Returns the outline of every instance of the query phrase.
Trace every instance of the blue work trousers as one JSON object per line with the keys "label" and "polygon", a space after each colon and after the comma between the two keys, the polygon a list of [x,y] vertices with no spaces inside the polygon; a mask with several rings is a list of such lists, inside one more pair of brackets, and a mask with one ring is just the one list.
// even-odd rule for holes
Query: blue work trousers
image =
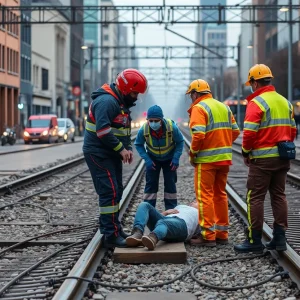
{"label": "blue work trousers", "polygon": [[121,159],[113,158],[100,158],[92,154],[85,153],[84,156],[92,177],[95,189],[99,197],[99,205],[100,215],[99,220],[100,228],[100,232],[107,237],[109,237],[113,235],[118,236],[121,226],[119,219],[119,203],[121,200],[123,191],[122,176],[122,163]]}
{"label": "blue work trousers", "polygon": [[185,241],[188,235],[187,228],[186,224],[184,220],[176,217],[170,217],[164,216],[160,213],[150,204],[146,202],[143,202],[139,204],[136,214],[133,227],[139,229],[143,232],[146,225],[147,225],[151,232],[155,233],[155,234],[159,240],[164,240],[170,242],[181,242]]}
{"label": "blue work trousers", "polygon": [[154,207],[156,206],[157,192],[158,192],[159,184],[160,171],[163,170],[164,182],[164,201],[166,210],[175,208],[177,205],[177,192],[176,188],[177,176],[177,172],[171,170],[171,160],[162,161],[152,160],[155,164],[155,170],[146,170],[146,183],[144,191],[144,201],[150,203]]}

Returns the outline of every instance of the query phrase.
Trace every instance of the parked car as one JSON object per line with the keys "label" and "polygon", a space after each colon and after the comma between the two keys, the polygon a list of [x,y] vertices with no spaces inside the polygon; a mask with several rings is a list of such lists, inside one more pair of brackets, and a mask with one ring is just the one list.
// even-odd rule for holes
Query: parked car
{"label": "parked car", "polygon": [[29,144],[29,142],[44,142],[51,143],[55,142],[57,143],[59,139],[58,133],[58,129],[57,116],[55,115],[33,115],[29,117],[27,125],[24,131],[24,142],[25,144]]}
{"label": "parked car", "polygon": [[59,129],[58,134],[59,134],[59,138],[66,142],[70,139],[73,143],[75,140],[75,128],[74,124],[71,119],[67,118],[59,118],[58,121],[58,125]]}

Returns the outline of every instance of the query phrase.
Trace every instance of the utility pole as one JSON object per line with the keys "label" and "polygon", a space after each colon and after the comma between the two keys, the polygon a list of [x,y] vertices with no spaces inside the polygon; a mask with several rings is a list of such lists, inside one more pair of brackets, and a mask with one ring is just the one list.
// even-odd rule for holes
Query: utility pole
{"label": "utility pole", "polygon": [[237,47],[237,102],[238,100],[237,109],[237,120],[236,120],[239,127],[240,128],[241,128],[241,124],[240,111],[241,110],[240,103],[241,87],[240,64],[240,42],[239,40]]}
{"label": "utility pole", "polygon": [[224,100],[224,75],[223,64],[223,60],[221,61],[220,72],[220,78],[221,76],[220,81],[220,99],[219,99],[222,103]]}
{"label": "utility pole", "polygon": [[[94,47],[92,46],[89,47],[90,55],[90,92],[91,94],[94,88],[94,79],[93,72],[94,74],[93,69],[93,51]],[[91,100],[89,96],[88,99],[88,105],[90,105]]]}
{"label": "utility pole", "polygon": [[84,93],[84,51],[85,50],[81,49],[80,56],[80,91],[81,89],[80,98],[80,117],[83,118],[84,118],[84,102],[85,98]]}
{"label": "utility pole", "polygon": [[289,35],[288,54],[288,100],[291,101],[293,100],[293,65],[292,67],[293,61],[293,38],[293,34],[292,11],[292,0],[289,0]]}

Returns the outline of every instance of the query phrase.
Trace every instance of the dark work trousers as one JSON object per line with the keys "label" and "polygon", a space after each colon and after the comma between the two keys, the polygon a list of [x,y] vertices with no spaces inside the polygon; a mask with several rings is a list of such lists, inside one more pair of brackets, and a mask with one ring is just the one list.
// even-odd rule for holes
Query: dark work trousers
{"label": "dark work trousers", "polygon": [[119,219],[119,203],[121,200],[123,191],[122,176],[122,163],[121,159],[113,158],[100,158],[92,154],[84,153],[85,159],[91,173],[95,189],[99,197],[99,206],[100,214],[99,221],[101,233],[108,237],[112,235],[118,236],[121,225]]}
{"label": "dark work trousers", "polygon": [[290,167],[290,161],[282,160],[278,157],[272,158],[260,158],[251,160],[247,182],[247,200],[249,229],[251,235],[251,229],[262,230],[264,218],[264,202],[267,191],[269,190],[271,200],[271,204],[275,223],[287,229],[287,202],[285,192],[285,188],[287,173]]}
{"label": "dark work trousers", "polygon": [[171,171],[171,160],[161,161],[153,160],[156,166],[155,165],[156,170],[146,170],[146,183],[144,193],[144,201],[149,202],[154,208],[156,204],[157,195],[159,184],[160,171],[163,170],[164,182],[164,201],[166,210],[175,208],[177,205],[177,193],[176,189],[177,175],[176,171]]}

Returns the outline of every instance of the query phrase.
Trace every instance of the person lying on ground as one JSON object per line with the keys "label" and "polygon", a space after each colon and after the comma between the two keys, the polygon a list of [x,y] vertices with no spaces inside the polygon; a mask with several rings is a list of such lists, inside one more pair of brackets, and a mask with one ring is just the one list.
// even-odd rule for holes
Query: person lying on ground
{"label": "person lying on ground", "polygon": [[[159,240],[162,240],[168,242],[182,242],[190,240],[197,230],[198,228],[198,206],[197,202],[192,202],[188,205],[178,205],[173,209],[166,210],[162,214],[150,204],[146,202],[143,202],[139,204],[135,217],[132,233],[133,234],[125,239],[128,247],[146,246],[150,250],[154,250]],[[144,235],[144,229],[146,225],[150,230],[150,234]]]}

